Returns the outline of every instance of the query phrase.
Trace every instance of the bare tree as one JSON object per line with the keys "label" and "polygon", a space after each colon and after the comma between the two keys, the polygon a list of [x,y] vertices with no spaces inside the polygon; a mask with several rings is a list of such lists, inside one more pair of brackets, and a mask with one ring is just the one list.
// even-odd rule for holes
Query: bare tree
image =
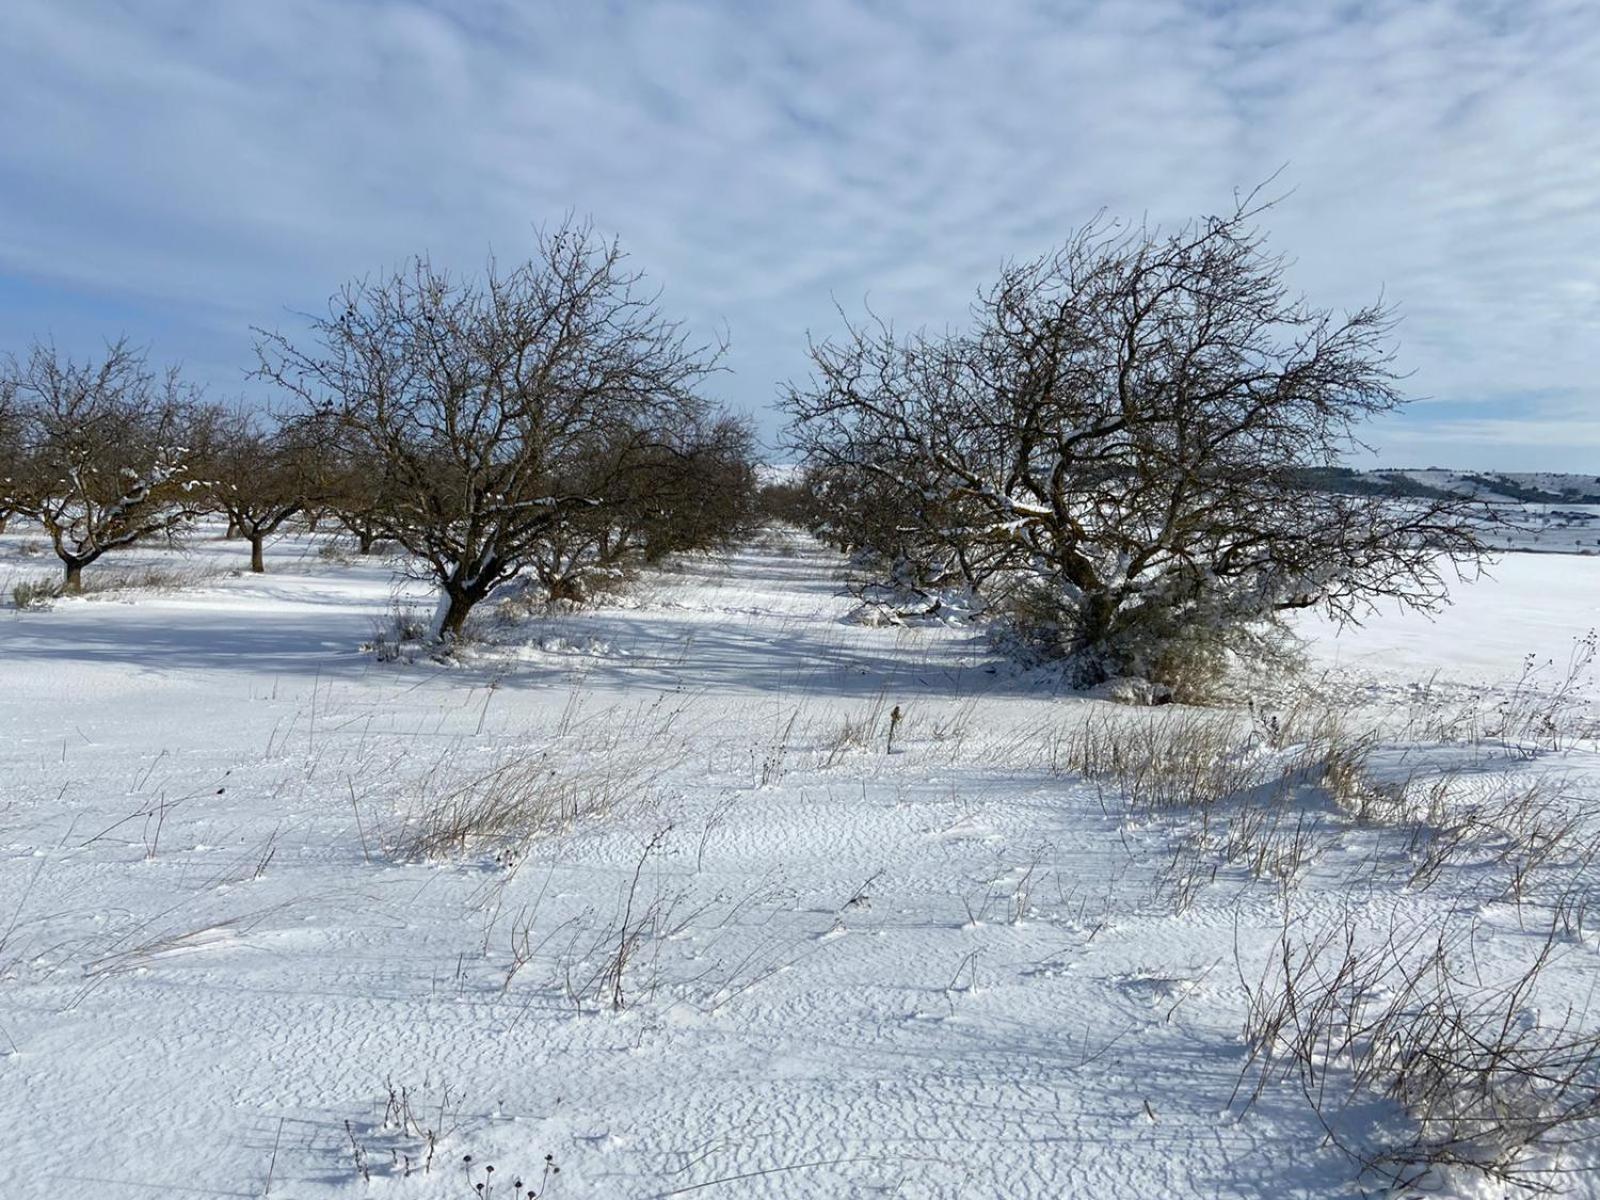
{"label": "bare tree", "polygon": [[348,533],[356,539],[358,554],[369,555],[375,552],[382,534],[380,508],[386,493],[384,462],[370,453],[349,447],[336,429],[330,430],[327,446],[332,455],[321,503],[316,506],[315,512],[330,515]]}
{"label": "bare tree", "polygon": [[757,520],[764,522],[777,522],[802,527],[819,527],[824,521],[814,473],[797,471],[774,477],[770,475],[763,479],[758,479],[755,502]]}
{"label": "bare tree", "polygon": [[250,544],[252,573],[265,573],[264,542],[289,520],[321,502],[330,488],[330,457],[327,450],[327,421],[313,417],[280,422],[268,428],[266,415],[255,411],[212,408],[204,414],[202,434],[194,438],[208,498],[228,518],[229,528]]}
{"label": "bare tree", "polygon": [[5,532],[9,520],[16,510],[24,470],[19,408],[16,397],[16,382],[11,372],[0,370],[0,535]]}
{"label": "bare tree", "polygon": [[[610,503],[581,512],[552,530],[532,557],[532,569],[550,600],[582,601],[591,592],[593,583],[643,564],[656,563],[673,553],[714,549],[753,529],[757,518],[753,433],[746,423],[724,416],[709,422],[689,420],[676,429],[660,429],[655,445],[639,448],[631,439],[618,448],[598,443],[587,457],[595,476],[610,480]],[[622,470],[618,456],[627,456],[632,464]]]}
{"label": "bare tree", "polygon": [[64,567],[64,592],[80,591],[82,570],[106,554],[175,530],[202,506],[188,473],[192,455],[185,437],[198,395],[182,382],[176,369],[158,373],[149,368],[145,354],[121,340],[108,345],[103,355],[78,362],[48,344],[36,343],[24,359],[7,358],[0,368],[16,407],[22,476],[13,493],[14,510],[41,523]]}
{"label": "bare tree", "polygon": [[614,539],[633,543],[644,562],[657,562],[671,553],[712,550],[752,531],[756,523],[756,470],[753,432],[745,422],[724,416],[710,423],[691,425],[657,447],[646,468],[631,475],[633,497],[622,507],[613,523]]}
{"label": "bare tree", "polygon": [[[381,498],[373,511],[383,533],[409,550],[441,588],[438,635],[457,639],[470,610],[498,585],[522,572],[552,532],[574,516],[617,505],[625,493],[622,482],[661,443],[661,433],[705,409],[695,389],[715,366],[717,351],[691,343],[680,326],[666,319],[616,243],[599,240],[587,225],[569,224],[539,236],[535,258],[508,271],[491,264],[481,279],[456,279],[422,259],[384,278],[347,285],[312,325],[314,346],[302,348],[280,333],[260,333],[260,374],[336,417],[345,451],[355,460],[381,463]],[[614,450],[611,469],[596,474],[589,452],[601,438]]]}
{"label": "bare tree", "polygon": [[907,542],[954,568],[971,584],[1028,593],[1034,613],[1046,612],[1052,648],[1072,661],[1085,684],[1127,674],[1157,680],[1196,645],[1225,646],[1288,609],[1319,606],[1348,619],[1382,596],[1422,609],[1445,601],[1447,574],[1477,560],[1483,549],[1469,501],[1453,498],[1411,500],[1330,494],[1310,485],[1310,473],[1356,448],[1359,425],[1404,404],[1392,363],[1390,313],[1381,303],[1338,317],[1289,294],[1282,259],[1268,254],[1253,222],[1263,208],[1246,199],[1230,216],[1201,220],[1172,233],[1095,223],[1046,258],[1009,265],[975,304],[970,332],[902,337],[877,319],[812,347],[814,376],[786,393],[795,441],[811,463],[888,512]]}

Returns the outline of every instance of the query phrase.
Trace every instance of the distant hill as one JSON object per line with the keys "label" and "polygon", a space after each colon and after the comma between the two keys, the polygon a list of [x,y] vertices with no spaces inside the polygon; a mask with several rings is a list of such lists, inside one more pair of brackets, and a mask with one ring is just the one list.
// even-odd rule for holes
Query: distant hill
{"label": "distant hill", "polygon": [[1435,485],[1412,478],[1409,473],[1394,471],[1359,471],[1348,468],[1318,468],[1301,471],[1301,477],[1309,486],[1332,493],[1359,495],[1415,496],[1434,498],[1449,494],[1442,485]]}
{"label": "distant hill", "polygon": [[1535,504],[1600,504],[1600,476],[1543,472],[1470,472],[1433,468],[1380,472],[1385,475],[1399,476],[1430,489],[1470,494],[1485,499]]}
{"label": "distant hill", "polygon": [[1490,543],[1502,550],[1593,555],[1600,552],[1600,476],[1538,472],[1459,471],[1440,468],[1356,470],[1343,467],[1306,471],[1303,477],[1311,486],[1342,494],[1432,498],[1462,494],[1488,503],[1499,512],[1500,522],[1487,534]]}
{"label": "distant hill", "polygon": [[1434,468],[1383,469],[1359,471],[1347,468],[1327,468],[1304,472],[1307,481],[1328,491],[1349,494],[1376,494],[1427,497],[1462,494],[1485,500],[1519,504],[1557,504],[1600,505],[1600,476],[1536,472],[1473,472]]}

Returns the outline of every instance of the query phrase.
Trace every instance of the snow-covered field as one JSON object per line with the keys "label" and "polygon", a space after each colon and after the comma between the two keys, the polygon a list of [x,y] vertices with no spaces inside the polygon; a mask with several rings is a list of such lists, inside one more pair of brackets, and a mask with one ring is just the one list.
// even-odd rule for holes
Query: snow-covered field
{"label": "snow-covered field", "polygon": [[[1368,769],[1391,782],[1452,766],[1480,789],[1539,783],[1579,821],[1519,900],[1508,892],[1509,853],[1474,842],[1421,883],[1409,834],[1341,813],[1309,785],[1286,797],[1307,847],[1276,880],[1220,848],[1241,810],[1142,807],[1074,765],[1089,730],[1176,719],[1060,695],[999,663],[972,629],[848,624],[831,557],[799,535],[774,533],[728,557],[682,561],[609,608],[504,624],[460,662],[384,661],[359,649],[399,596],[426,600],[383,562],[327,558],[310,537],[278,543],[265,576],[210,574],[246,562],[238,543],[197,542],[178,591],[87,597],[0,618],[0,1197],[465,1197],[539,1187],[549,1197],[999,1197],[1322,1196],[1354,1190],[1362,1168],[1333,1145],[1296,1081],[1270,1082],[1251,1105],[1245,1008],[1285,935],[1334,930],[1350,914],[1365,945],[1445,927],[1468,931],[1473,980],[1514,978],[1566,904],[1551,963],[1517,1020],[1600,1025],[1600,920],[1571,919],[1595,882],[1580,860],[1595,831],[1600,762],[1585,716],[1600,692],[1584,670],[1560,703],[1549,700],[1582,636],[1600,621],[1600,557],[1509,555],[1437,622],[1388,614],[1343,633],[1311,623],[1313,666],[1298,685],[1263,680],[1258,728],[1313,694],[1354,722],[1385,722]],[[1409,1120],[1391,1101],[1324,1108],[1346,1146],[1376,1147]],[[0,582],[51,570],[17,529],[0,538]],[[1600,1196],[1579,1149],[1554,1177],[1562,1190]],[[1436,1194],[1476,1193],[1464,1175],[1429,1181]],[[1559,730],[1506,720],[1546,705]],[[503,836],[454,836],[470,821]]]}

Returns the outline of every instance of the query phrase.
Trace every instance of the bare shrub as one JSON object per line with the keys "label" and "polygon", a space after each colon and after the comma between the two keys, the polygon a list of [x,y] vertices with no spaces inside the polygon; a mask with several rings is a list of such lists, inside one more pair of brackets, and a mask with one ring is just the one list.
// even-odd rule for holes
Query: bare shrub
{"label": "bare shrub", "polygon": [[1592,676],[1600,645],[1600,634],[1592,630],[1574,642],[1565,664],[1559,666],[1554,659],[1541,660],[1531,653],[1524,660],[1521,673],[1495,708],[1486,732],[1492,737],[1505,742],[1524,757],[1531,758],[1542,753],[1559,753],[1576,741],[1596,737],[1600,727],[1583,693]]}
{"label": "bare shrub", "polygon": [[[1232,700],[1246,682],[1267,673],[1287,678],[1300,673],[1306,661],[1300,643],[1284,625],[1272,619],[1251,622],[1174,620],[1168,625],[1149,618],[1123,648],[1126,659],[1119,675],[1098,675],[1096,694],[1140,704],[1218,705]],[[1064,645],[1071,645],[1079,619],[1074,607],[1048,586],[1030,584],[1009,592],[992,611],[1002,619],[994,638],[999,649],[1033,666],[1060,662]]]}
{"label": "bare shrub", "polygon": [[409,648],[419,646],[429,638],[430,628],[427,619],[416,606],[394,601],[384,616],[373,620],[373,637],[361,647],[373,653],[379,661],[392,662],[405,658]]}
{"label": "bare shrub", "polygon": [[577,566],[559,576],[548,575],[506,588],[506,594],[496,599],[493,612],[495,620],[506,625],[519,625],[529,621],[596,608],[621,601],[630,594],[639,578],[637,567],[616,563],[603,565]]}
{"label": "bare shrub", "polygon": [[669,825],[653,834],[642,849],[630,879],[617,928],[615,951],[604,956],[602,968],[591,979],[587,990],[606,996],[612,1011],[619,1011],[626,1006],[626,984],[629,968],[642,946],[665,935],[677,905],[677,901],[663,902],[659,896],[648,904],[638,895],[641,877],[650,858],[663,844],[672,831]]}
{"label": "bare shrub", "polygon": [[1413,868],[1409,883],[1425,887],[1450,864],[1466,862],[1505,868],[1504,897],[1521,902],[1527,895],[1534,872],[1557,863],[1573,844],[1580,829],[1581,811],[1570,801],[1560,780],[1545,774],[1529,777],[1463,777],[1449,773],[1423,782],[1410,781],[1394,793],[1392,821],[1410,828],[1405,850]]}
{"label": "bare shrub", "polygon": [[1484,739],[1489,720],[1485,712],[1485,689],[1475,688],[1467,690],[1442,683],[1434,677],[1413,685],[1399,736],[1412,742],[1477,744]]}
{"label": "bare shrub", "polygon": [[16,582],[11,589],[11,595],[14,608],[19,611],[42,611],[50,609],[60,594],[60,586],[53,581],[33,579]]}

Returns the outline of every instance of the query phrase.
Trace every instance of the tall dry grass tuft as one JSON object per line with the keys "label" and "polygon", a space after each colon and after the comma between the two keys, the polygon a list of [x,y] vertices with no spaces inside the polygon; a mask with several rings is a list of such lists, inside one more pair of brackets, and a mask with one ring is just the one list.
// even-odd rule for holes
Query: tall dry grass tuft
{"label": "tall dry grass tuft", "polygon": [[384,850],[390,857],[404,861],[466,857],[485,852],[516,856],[532,841],[567,830],[581,822],[605,816],[623,806],[648,799],[655,783],[668,767],[642,756],[614,756],[566,761],[547,753],[509,759],[461,782],[445,784],[431,774],[418,785],[412,799],[403,805],[401,818],[384,839]]}
{"label": "tall dry grass tuft", "polygon": [[[1443,934],[1428,930],[1392,934],[1380,946],[1365,944],[1354,918],[1347,915],[1339,925],[1307,937],[1287,928],[1257,984],[1242,980],[1248,997],[1244,1034],[1249,1053],[1235,1096],[1247,1109],[1277,1084],[1295,1084],[1336,1146],[1401,1188],[1414,1187],[1441,1170],[1464,1172],[1533,1191],[1556,1191],[1561,1156],[1600,1140],[1600,1031],[1584,1028],[1585,1014],[1564,1006],[1541,1007],[1541,978],[1555,958],[1558,928],[1553,924],[1529,962],[1494,981],[1466,969],[1476,961],[1470,933]],[[1392,1101],[1409,1118],[1410,1128],[1373,1145],[1373,1122],[1355,1116],[1370,1100]]]}

